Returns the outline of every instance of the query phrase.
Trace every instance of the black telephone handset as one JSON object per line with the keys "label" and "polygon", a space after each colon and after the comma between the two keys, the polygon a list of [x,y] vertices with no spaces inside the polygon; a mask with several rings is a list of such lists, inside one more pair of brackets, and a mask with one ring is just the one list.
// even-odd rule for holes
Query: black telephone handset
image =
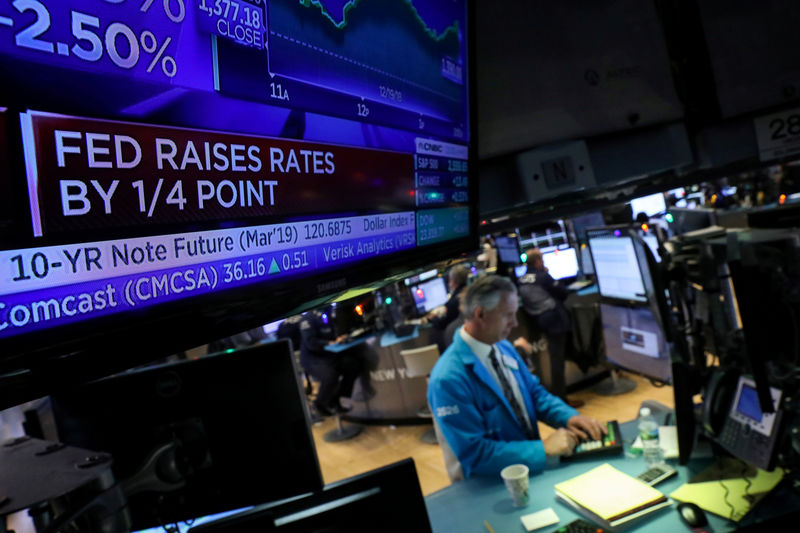
{"label": "black telephone handset", "polygon": [[702,422],[705,432],[710,436],[715,437],[721,434],[724,424],[729,414],[732,401],[737,388],[739,373],[733,370],[725,370],[718,368],[713,371],[706,386],[702,411]]}

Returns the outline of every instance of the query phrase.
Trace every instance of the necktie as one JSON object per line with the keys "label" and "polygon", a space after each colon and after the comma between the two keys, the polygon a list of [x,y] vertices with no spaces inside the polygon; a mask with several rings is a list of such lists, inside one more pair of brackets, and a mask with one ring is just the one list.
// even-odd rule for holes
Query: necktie
{"label": "necktie", "polygon": [[529,420],[525,417],[521,407],[502,368],[498,360],[496,349],[493,347],[489,357],[498,379],[504,394],[514,413],[525,432],[527,440],[534,440],[538,439],[538,433],[531,428]]}

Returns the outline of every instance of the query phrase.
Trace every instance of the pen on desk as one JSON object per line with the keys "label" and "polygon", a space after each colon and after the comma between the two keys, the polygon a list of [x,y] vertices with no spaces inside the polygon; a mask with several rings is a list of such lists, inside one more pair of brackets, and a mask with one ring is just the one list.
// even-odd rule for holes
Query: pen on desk
{"label": "pen on desk", "polygon": [[489,523],[485,519],[484,524],[485,526],[489,532],[490,533],[495,533],[493,529]]}

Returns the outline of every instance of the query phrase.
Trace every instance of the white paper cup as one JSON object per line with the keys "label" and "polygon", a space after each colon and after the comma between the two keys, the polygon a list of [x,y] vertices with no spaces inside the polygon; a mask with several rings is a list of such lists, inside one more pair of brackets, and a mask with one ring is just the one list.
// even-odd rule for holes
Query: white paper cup
{"label": "white paper cup", "polygon": [[514,503],[514,507],[524,507],[528,505],[529,501],[529,468],[523,464],[516,464],[505,467],[501,472],[501,476]]}

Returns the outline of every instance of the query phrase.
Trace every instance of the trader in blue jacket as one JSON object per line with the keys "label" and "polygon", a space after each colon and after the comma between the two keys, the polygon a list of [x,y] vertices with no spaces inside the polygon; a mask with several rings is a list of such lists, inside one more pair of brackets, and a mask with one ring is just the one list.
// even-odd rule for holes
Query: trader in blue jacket
{"label": "trader in blue jacket", "polygon": [[[607,431],[599,421],[580,414],[558,397],[549,393],[529,371],[511,343],[505,339],[517,324],[518,299],[516,286],[507,278],[489,275],[479,279],[468,288],[463,305],[465,323],[454,335],[453,342],[438,361],[431,374],[428,395],[451,481],[475,475],[498,475],[505,466],[520,463],[527,465],[534,474],[544,470],[547,456],[569,455],[580,440],[601,438]],[[540,439],[537,424],[539,420],[559,429],[546,439]]]}

